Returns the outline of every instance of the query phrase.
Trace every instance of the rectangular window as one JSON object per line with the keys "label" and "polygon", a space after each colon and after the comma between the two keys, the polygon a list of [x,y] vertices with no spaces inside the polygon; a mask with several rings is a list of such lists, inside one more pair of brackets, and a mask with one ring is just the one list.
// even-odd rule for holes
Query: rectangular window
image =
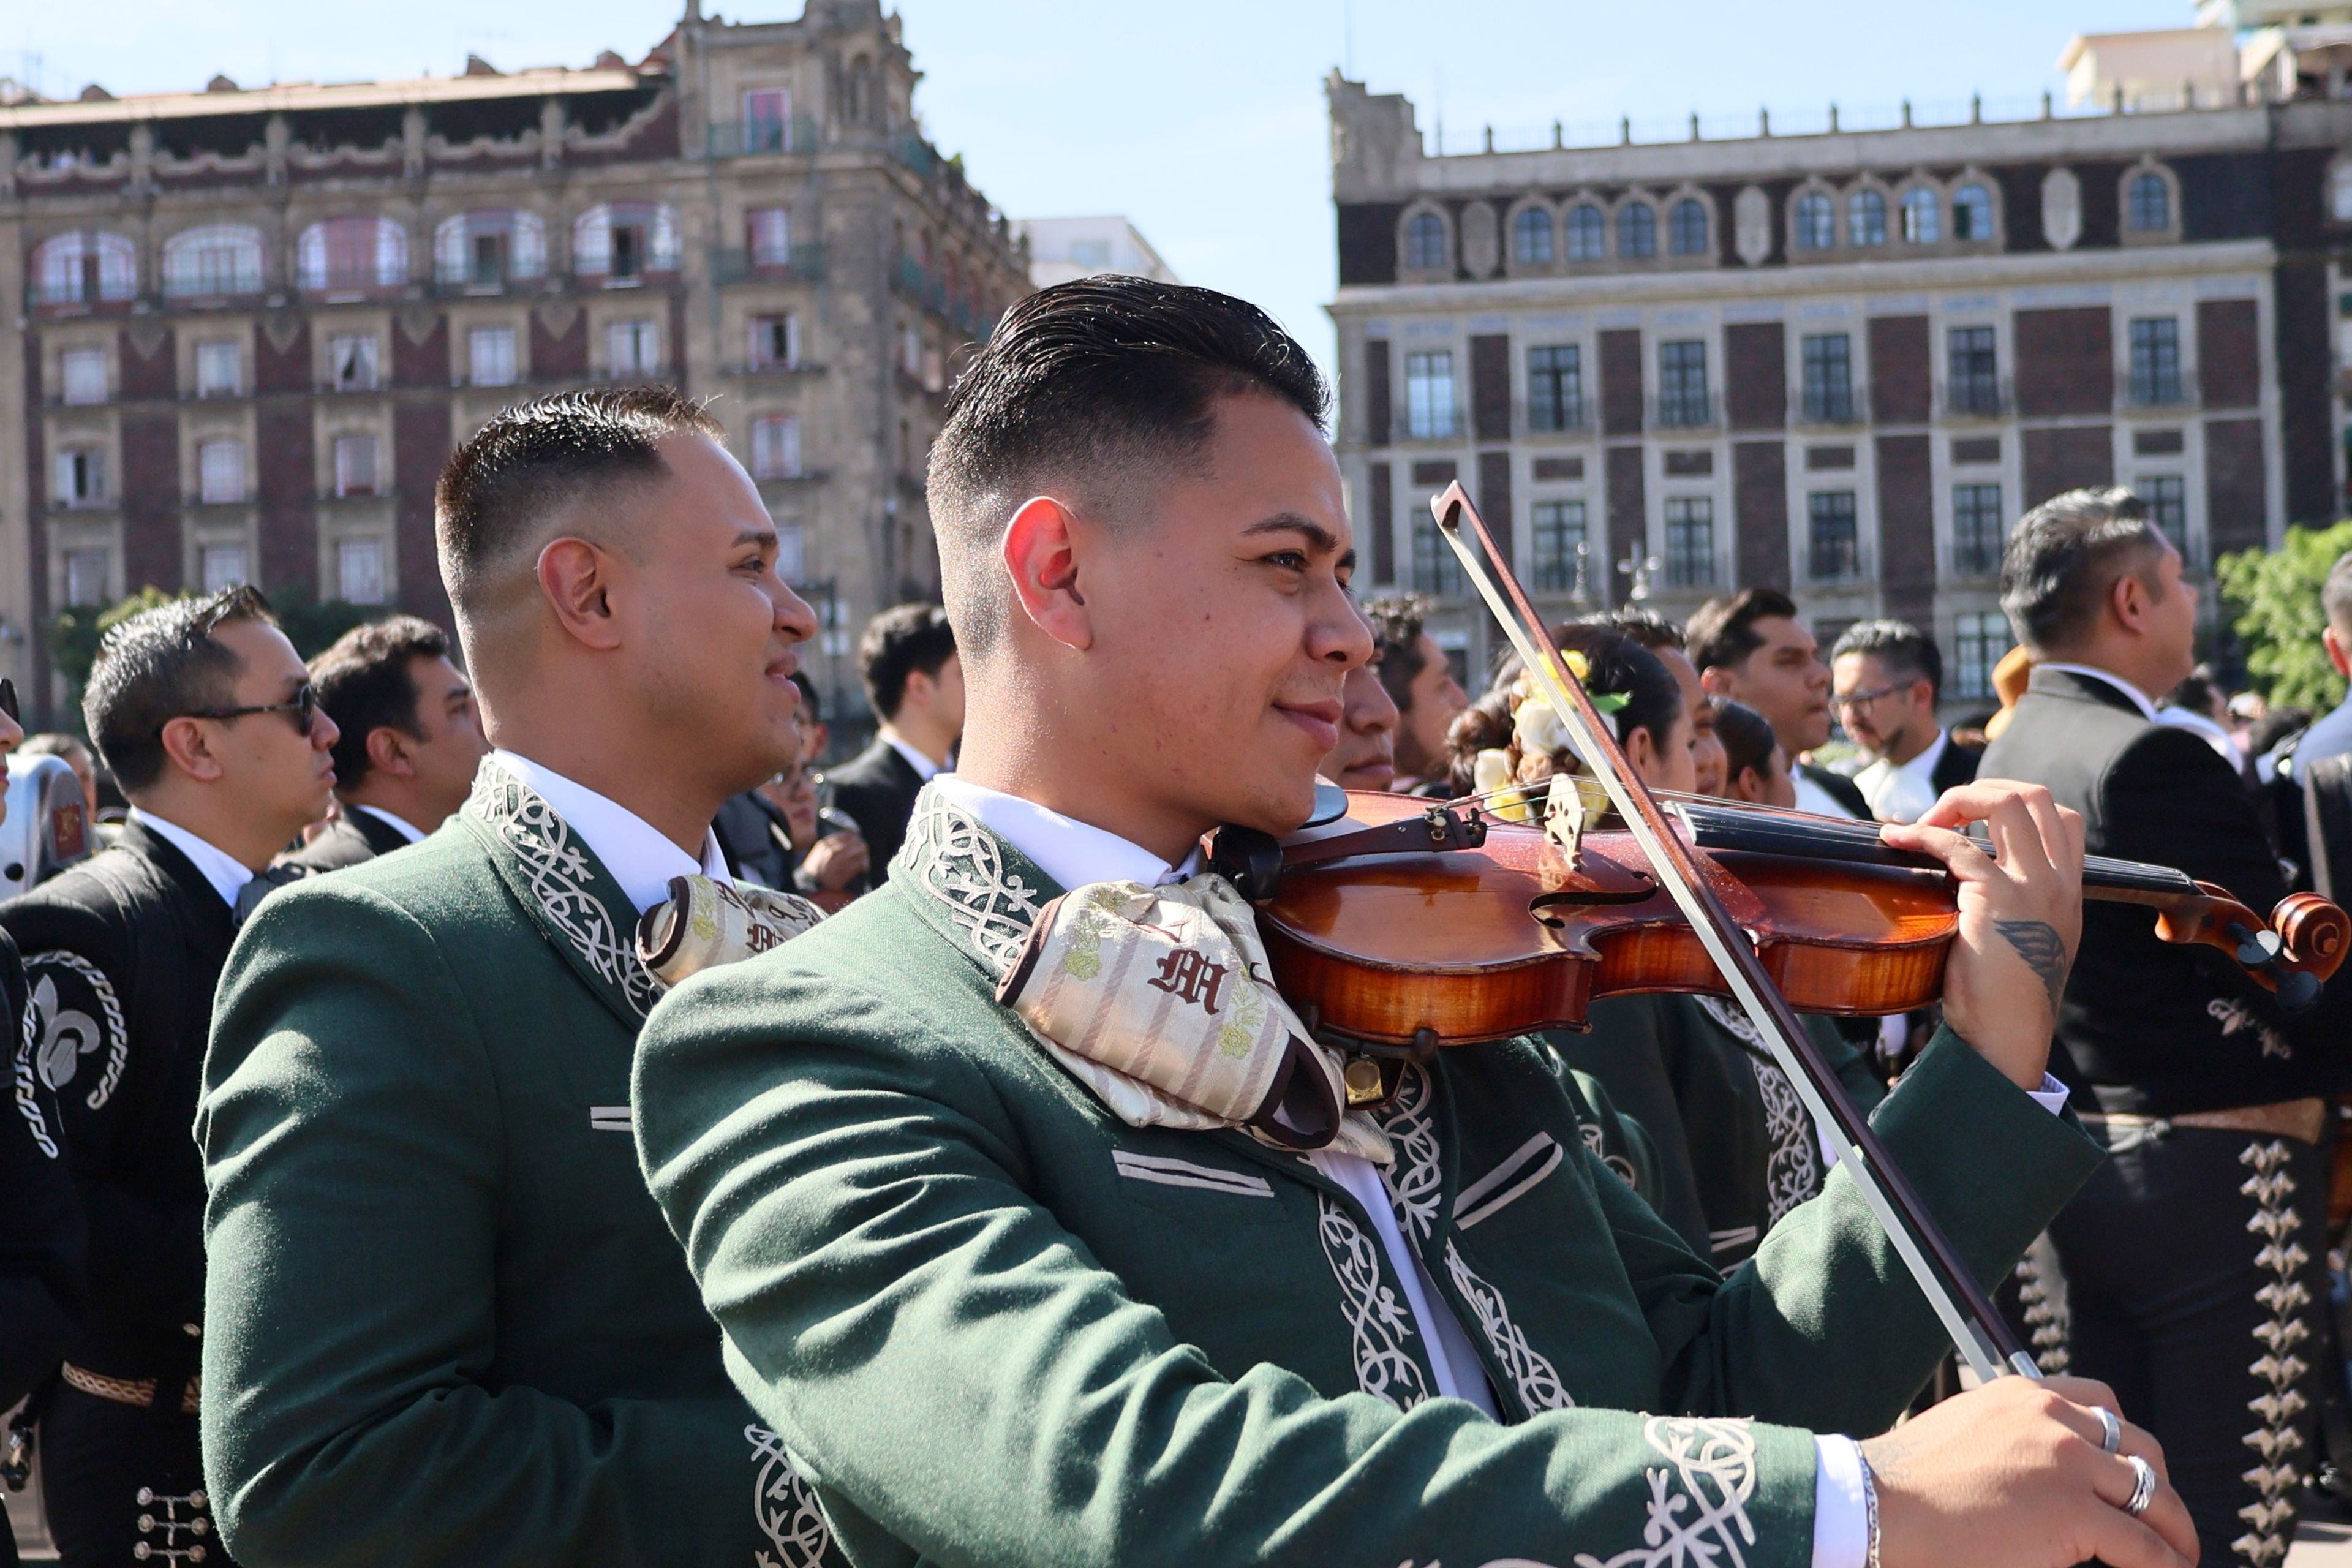
{"label": "rectangular window", "polygon": [[797,584],[802,582],[804,572],[803,535],[798,522],[779,522],[777,526],[778,548],[776,569],[778,574],[787,584]]}
{"label": "rectangular window", "polygon": [[469,253],[469,282],[474,288],[495,289],[503,282],[506,271],[506,236],[494,232],[472,234]]}
{"label": "rectangular window", "polygon": [[660,367],[659,343],[655,321],[650,319],[634,319],[610,322],[607,326],[607,359],[609,374],[617,379],[633,379],[658,374]]}
{"label": "rectangular window", "polygon": [[761,266],[781,266],[790,262],[791,242],[789,211],[779,206],[751,209],[747,215],[748,238],[753,264]]}
{"label": "rectangular window", "polygon": [[1998,484],[1960,484],[1954,487],[1954,571],[1958,576],[1989,577],[1999,572],[2004,543],[2005,523],[2001,504],[2001,487]]}
{"label": "rectangular window", "polygon": [[196,351],[197,395],[201,396],[236,395],[242,388],[242,357],[240,345],[233,342],[200,342]]}
{"label": "rectangular window", "polygon": [[518,378],[516,357],[516,333],[511,327],[472,328],[468,334],[468,380],[477,386],[502,386],[514,384]]}
{"label": "rectangular window", "polygon": [[2184,402],[2179,352],[2179,324],[2177,318],[2134,319],[2129,326],[2131,354],[2131,391],[2134,403],[2143,405],[2168,405]]}
{"label": "rectangular window", "polygon": [[249,581],[247,548],[242,544],[215,544],[203,546],[199,552],[199,574],[204,593],[210,594],[218,593]]}
{"label": "rectangular window", "polygon": [[1407,435],[1412,438],[1430,439],[1452,438],[1456,433],[1453,355],[1449,350],[1408,353],[1405,357],[1407,391]]}
{"label": "rectangular window", "polygon": [[642,277],[646,258],[646,234],[642,226],[616,224],[611,227],[610,282],[635,282]]}
{"label": "rectangular window", "polygon": [[2185,559],[2189,555],[2186,480],[2178,475],[2143,477],[2136,488],[2147,507],[2149,518],[2181,553]]}
{"label": "rectangular window", "polygon": [[1989,326],[1951,328],[1948,337],[1948,403],[1957,412],[1990,414],[2000,412],[2001,405],[1994,329]]}
{"label": "rectangular window", "polygon": [[1528,352],[1528,426],[1533,432],[1558,432],[1580,428],[1584,425],[1580,345],[1532,346]]}
{"label": "rectangular window", "polygon": [[1705,342],[1698,340],[1665,341],[1659,344],[1660,366],[1659,424],[1666,427],[1700,427],[1712,424]]}
{"label": "rectangular window", "polygon": [[337,596],[345,602],[356,605],[381,605],[386,601],[385,570],[385,546],[380,539],[338,541],[335,549]]}
{"label": "rectangular window", "polygon": [[246,500],[245,452],[242,441],[229,439],[202,441],[198,448],[199,500],[205,504],[233,504]]}
{"label": "rectangular window", "polygon": [[86,405],[105,403],[108,396],[108,371],[106,352],[101,348],[68,348],[60,354],[61,399],[68,404]]}
{"label": "rectangular window", "polygon": [[1992,696],[1991,673],[1995,665],[2015,644],[2008,618],[2000,611],[1961,613],[1956,616],[1950,694],[1957,699],[1985,699]]}
{"label": "rectangular window", "polygon": [[330,339],[330,363],[333,388],[338,391],[373,391],[378,385],[377,359],[377,341],[373,335],[340,335]]}
{"label": "rectangular window", "polygon": [[744,153],[780,152],[787,150],[791,95],[783,89],[749,90],[742,94]]}
{"label": "rectangular window", "polygon": [[109,597],[109,553],[101,549],[68,551],[64,557],[64,603],[75,606],[94,606],[105,604]]}
{"label": "rectangular window", "polygon": [[1855,416],[1850,335],[1843,332],[1806,336],[1801,341],[1802,414],[1809,422],[1829,424],[1853,424]]}
{"label": "rectangular window", "polygon": [[788,313],[753,317],[750,323],[748,363],[753,369],[780,369],[796,367],[800,361],[800,346],[796,314]]}
{"label": "rectangular window", "polygon": [[802,457],[799,422],[795,416],[785,415],[761,416],[752,421],[752,472],[756,479],[787,479],[802,474]]}
{"label": "rectangular window", "polygon": [[373,434],[362,432],[337,436],[333,443],[335,493],[340,496],[370,495],[376,493],[378,487],[377,438]]}
{"label": "rectangular window", "polygon": [[1703,497],[1670,497],[1664,503],[1666,556],[1664,563],[1667,584],[1676,586],[1706,586],[1715,583],[1716,566],[1712,498]]}
{"label": "rectangular window", "polygon": [[1816,582],[1831,583],[1853,581],[1861,576],[1856,492],[1849,490],[1814,492],[1809,496],[1809,548],[1811,576]]}
{"label": "rectangular window", "polygon": [[1580,500],[1537,501],[1531,509],[1534,558],[1534,584],[1538,590],[1566,592],[1583,587],[1589,594],[1590,584],[1581,581],[1580,568],[1587,566],[1583,552],[1587,544],[1586,504]]}
{"label": "rectangular window", "polygon": [[101,503],[105,498],[105,468],[103,449],[94,447],[76,447],[58,450],[55,459],[55,500],[68,506],[89,506]]}
{"label": "rectangular window", "polygon": [[1460,561],[1442,536],[1425,509],[1416,508],[1412,531],[1412,586],[1415,591],[1437,598],[1460,598],[1468,593],[1468,583]]}

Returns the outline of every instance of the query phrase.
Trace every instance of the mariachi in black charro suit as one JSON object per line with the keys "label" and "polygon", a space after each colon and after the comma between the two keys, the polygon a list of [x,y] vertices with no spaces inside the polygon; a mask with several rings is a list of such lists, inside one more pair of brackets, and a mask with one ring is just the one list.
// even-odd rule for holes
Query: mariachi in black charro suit
{"label": "mariachi in black charro suit", "polygon": [[877,736],[862,752],[840,767],[825,771],[824,777],[827,802],[856,822],[869,849],[875,884],[887,880],[888,865],[905,840],[908,823],[924,782],[914,767],[887,740]]}
{"label": "mariachi in black charro suit", "polygon": [[[2292,1539],[2299,1475],[2316,1458],[2310,1445],[2329,1176],[2319,1142],[2325,1095],[2338,1082],[2352,1038],[2352,988],[2334,983],[2312,1009],[2293,1016],[2218,952],[2164,944],[2144,908],[2092,902],[2062,1009],[2052,1065],[2112,1155],[2051,1229],[2068,1287],[2072,1371],[2115,1385],[2126,1415],[2146,1424],[2165,1446],[2172,1479],[2194,1514],[2207,1563],[2276,1563]],[[2090,853],[2175,866],[2266,914],[2288,890],[2248,791],[2200,734],[2151,721],[2122,687],[2084,674],[2043,667],[1982,759],[1981,775],[2040,783],[2084,817]]]}
{"label": "mariachi in black charro suit", "polygon": [[[80,1319],[86,1237],[80,1207],[64,1164],[54,1096],[37,1076],[31,1037],[17,1029],[6,1106],[0,1108],[0,1408],[14,1406],[48,1381]],[[27,994],[15,943],[0,930],[0,1017],[16,1022],[25,1016]],[[0,1528],[0,1566],[17,1563],[13,1531]],[[11,1452],[0,1454],[0,1465],[15,1459]]]}
{"label": "mariachi in black charro suit", "polygon": [[406,847],[413,841],[394,826],[363,808],[347,805],[338,818],[307,845],[280,858],[272,868],[300,867],[304,875],[345,868]]}
{"label": "mariachi in black charro suit", "polygon": [[1984,752],[1982,747],[1964,744],[1948,731],[1945,734],[1945,747],[1930,774],[1930,783],[1938,795],[1951,788],[1972,782],[1978,775]]}
{"label": "mariachi in black charro suit", "polygon": [[178,848],[134,817],[114,847],[0,907],[0,922],[22,952],[32,1011],[26,1033],[35,1071],[54,1100],[58,1135],[89,1232],[87,1315],[65,1350],[63,1376],[41,1425],[43,1497],[53,1536],[68,1566],[127,1563],[143,1544],[147,1562],[203,1544],[206,1562],[225,1560],[211,1528],[197,1456],[197,1371],[204,1279],[202,1172],[191,1131],[215,986],[234,935],[231,905]]}

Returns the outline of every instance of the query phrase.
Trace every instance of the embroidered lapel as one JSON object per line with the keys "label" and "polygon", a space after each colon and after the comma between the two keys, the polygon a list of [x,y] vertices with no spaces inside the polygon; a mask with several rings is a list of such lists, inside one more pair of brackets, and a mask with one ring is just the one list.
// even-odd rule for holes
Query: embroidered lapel
{"label": "embroidered lapel", "polygon": [[890,866],[891,880],[903,879],[917,914],[994,978],[1008,970],[1044,905],[1066,890],[1014,847],[950,802],[944,794],[927,784],[918,796],[902,847]]}
{"label": "embroidered lapel", "polygon": [[631,907],[612,876],[546,801],[493,759],[485,759],[459,819],[484,844],[501,880],[583,980],[634,1034],[662,989],[635,956]]}

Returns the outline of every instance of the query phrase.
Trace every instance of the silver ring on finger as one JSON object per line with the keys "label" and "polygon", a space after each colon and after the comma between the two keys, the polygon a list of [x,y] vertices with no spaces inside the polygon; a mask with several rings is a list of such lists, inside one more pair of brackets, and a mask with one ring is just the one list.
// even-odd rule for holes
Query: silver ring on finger
{"label": "silver ring on finger", "polygon": [[2119,1452],[2123,1436],[2121,1421],[2115,1412],[2104,1406],[2095,1406],[2094,1410],[2101,1424],[2102,1433],[2100,1446],[2103,1452],[2112,1455]]}
{"label": "silver ring on finger", "polygon": [[2135,1518],[2142,1517],[2152,1503],[2158,1484],[2153,1466],[2144,1458],[2135,1455],[2126,1457],[2135,1475],[2135,1484],[2131,1495],[2123,1506],[2124,1511]]}

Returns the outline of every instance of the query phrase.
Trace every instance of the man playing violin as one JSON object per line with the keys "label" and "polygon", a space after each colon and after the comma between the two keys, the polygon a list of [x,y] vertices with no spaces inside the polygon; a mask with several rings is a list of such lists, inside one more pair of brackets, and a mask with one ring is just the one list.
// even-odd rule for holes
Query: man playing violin
{"label": "man playing violin", "polygon": [[[1306,820],[1370,636],[1349,596],[1354,539],[1322,420],[1324,387],[1303,351],[1255,308],[1203,289],[1104,277],[1051,288],[1014,306],[958,386],[931,463],[930,509],[972,700],[960,771],[926,787],[887,888],[779,952],[687,982],[656,1006],[641,1039],[633,1093],[641,1161],[725,1336],[732,1376],[790,1450],[855,1561],[1135,1564],[1208,1562],[1883,1564],[2179,1565],[2197,1549],[2156,1448],[2095,1384],[2000,1379],[1881,1437],[1945,1348],[1937,1322],[1843,1172],[1728,1278],[1717,1274],[1592,1155],[1553,1067],[1526,1041],[1442,1051],[1379,1110],[1332,1115],[1312,1053],[1276,1038],[1285,1072],[1256,1094],[1265,993],[1246,909],[1198,871],[1201,837],[1225,823],[1286,834]],[[1876,1116],[1877,1130],[1982,1279],[1997,1279],[2096,1163],[2095,1146],[2029,1093],[2044,1084],[2053,990],[2079,923],[2080,828],[2030,787],[1973,786],[1889,840],[1938,857],[1961,886],[1941,1035]],[[1111,985],[1141,958],[1160,1012],[1072,1017],[1053,997]],[[1983,819],[1998,858],[1952,831]]]}

